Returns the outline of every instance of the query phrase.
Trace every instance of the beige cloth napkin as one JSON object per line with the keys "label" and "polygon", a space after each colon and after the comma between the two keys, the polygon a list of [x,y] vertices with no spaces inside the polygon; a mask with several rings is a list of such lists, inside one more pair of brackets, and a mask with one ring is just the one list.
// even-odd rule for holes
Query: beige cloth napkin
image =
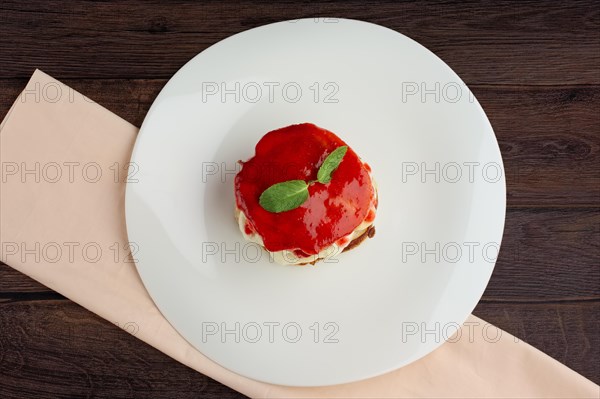
{"label": "beige cloth napkin", "polygon": [[328,387],[300,388],[271,385],[251,380],[226,370],[204,356],[187,343],[162,316],[143,286],[134,265],[130,263],[124,250],[127,239],[124,214],[125,170],[136,136],[137,128],[40,71],[36,71],[0,127],[0,158],[2,165],[2,179],[0,189],[0,232],[2,261],[110,321],[122,326],[135,326],[135,335],[174,359],[251,397],[463,397],[520,397],[575,398],[600,396],[600,387],[534,348],[503,331],[500,340],[484,339],[484,321],[472,315],[463,328],[462,338],[454,343],[447,342],[423,359],[388,374],[354,383]]}

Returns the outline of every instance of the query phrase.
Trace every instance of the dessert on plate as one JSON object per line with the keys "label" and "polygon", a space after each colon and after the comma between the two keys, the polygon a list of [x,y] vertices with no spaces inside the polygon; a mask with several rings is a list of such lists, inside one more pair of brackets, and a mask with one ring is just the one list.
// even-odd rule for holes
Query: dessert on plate
{"label": "dessert on plate", "polygon": [[235,179],[235,216],[243,237],[262,246],[278,263],[293,265],[313,264],[318,260],[330,258],[361,243],[367,237],[372,237],[375,231],[373,226],[378,202],[377,191],[370,169],[349,146],[333,133],[310,123],[304,123],[286,127],[269,132],[257,143],[254,157],[244,162],[240,161],[242,167]]}

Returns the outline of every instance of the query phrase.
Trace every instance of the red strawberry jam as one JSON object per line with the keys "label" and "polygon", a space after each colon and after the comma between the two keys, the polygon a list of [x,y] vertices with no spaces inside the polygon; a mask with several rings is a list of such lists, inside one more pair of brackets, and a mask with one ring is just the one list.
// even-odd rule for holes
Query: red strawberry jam
{"label": "red strawberry jam", "polygon": [[246,215],[247,221],[250,225],[248,230],[253,230],[262,237],[266,249],[272,252],[284,250],[291,250],[308,255],[314,255],[333,244],[338,240],[352,233],[367,217],[374,217],[369,213],[375,201],[375,193],[367,165],[362,162],[353,150],[349,148],[338,167],[332,174],[331,182],[324,184],[316,182],[309,185],[309,198],[298,208],[278,213],[269,212],[261,207],[258,200],[262,192],[274,184],[290,180],[303,180],[307,182],[316,180],[318,170],[325,159],[332,151],[347,144],[333,133],[309,123],[290,126],[269,132],[256,145],[256,155],[242,164],[242,168],[235,178],[235,191],[237,207]]}

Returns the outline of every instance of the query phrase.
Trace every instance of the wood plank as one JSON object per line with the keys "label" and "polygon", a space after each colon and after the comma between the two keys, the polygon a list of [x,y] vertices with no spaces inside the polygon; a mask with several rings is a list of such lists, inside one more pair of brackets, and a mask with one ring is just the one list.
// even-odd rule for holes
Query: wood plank
{"label": "wood plank", "polygon": [[600,84],[600,43],[598,9],[592,1],[514,3],[510,1],[489,1],[478,3],[459,3],[450,1],[420,2],[385,2],[357,1],[341,2],[281,1],[265,7],[258,7],[250,0],[235,3],[174,1],[167,3],[155,1],[141,3],[131,0],[116,3],[84,1],[65,6],[62,1],[28,2],[5,0],[0,7],[0,78],[27,77],[36,66],[59,78],[167,78],[201,50],[233,34],[268,23],[304,17],[327,16],[360,19],[380,24],[403,33],[424,45],[444,60],[469,84]]}
{"label": "wood plank", "polygon": [[[585,299],[600,299],[600,212],[596,209],[565,210],[549,209],[513,209],[508,211],[503,241],[495,270],[483,297],[483,301],[500,302],[570,301]],[[0,265],[0,298],[12,298],[19,293],[46,293],[52,291],[5,265]]]}
{"label": "wood plank", "polygon": [[169,398],[243,398],[244,396],[199,373],[188,368],[138,340],[130,333],[96,316],[70,301],[27,301],[10,303],[0,303],[0,398],[46,397],[61,398],[86,397],[127,398],[136,397]]}
{"label": "wood plank", "polygon": [[12,298],[18,294],[23,293],[50,293],[55,292],[36,281],[1,262],[0,263],[0,300],[10,298]]}
{"label": "wood plank", "polygon": [[[507,198],[509,207],[556,206],[600,206],[600,111],[600,86],[570,87],[519,87],[476,86],[472,89],[488,115],[500,144],[507,176]],[[74,80],[66,79],[65,83],[137,126],[141,124],[151,104],[167,80]],[[26,84],[26,79],[0,81],[0,116],[5,114]],[[74,101],[81,100],[76,96]]]}
{"label": "wood plank", "polygon": [[507,215],[503,240],[497,263],[483,298],[490,301],[529,301],[570,300],[578,298],[600,298],[600,214],[597,209],[569,210],[536,209],[532,210],[510,210]]}
{"label": "wood plank", "polygon": [[512,207],[535,206],[600,206],[600,110],[600,87],[577,87],[542,90],[531,88],[516,88],[475,87],[473,91],[487,114],[496,134],[500,147],[506,172],[507,188],[507,206]]}
{"label": "wood plank", "polygon": [[[0,304],[0,397],[6,398],[39,397],[50,397],[62,398],[91,396],[118,398],[138,396],[162,398],[242,398],[242,395],[174,361],[113,324],[98,317],[69,301],[20,301]],[[479,317],[523,339],[596,383],[600,382],[600,363],[593,361],[600,356],[600,325],[596,317],[600,309],[600,302],[584,302],[575,304],[480,304],[474,312]]]}

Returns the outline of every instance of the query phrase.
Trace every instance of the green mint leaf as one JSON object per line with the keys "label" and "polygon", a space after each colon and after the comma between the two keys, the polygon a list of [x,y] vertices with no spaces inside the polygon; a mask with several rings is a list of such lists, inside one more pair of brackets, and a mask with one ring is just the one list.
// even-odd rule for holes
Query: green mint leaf
{"label": "green mint leaf", "polygon": [[319,168],[317,176],[317,180],[321,183],[325,184],[330,182],[332,178],[332,174],[338,167],[347,151],[348,147],[346,146],[342,146],[337,148],[327,156],[320,168]]}
{"label": "green mint leaf", "polygon": [[294,209],[299,207],[308,199],[309,195],[308,186],[306,182],[302,180],[291,180],[272,185],[263,192],[260,197],[259,200],[260,205],[266,210],[270,212],[278,213]]}

